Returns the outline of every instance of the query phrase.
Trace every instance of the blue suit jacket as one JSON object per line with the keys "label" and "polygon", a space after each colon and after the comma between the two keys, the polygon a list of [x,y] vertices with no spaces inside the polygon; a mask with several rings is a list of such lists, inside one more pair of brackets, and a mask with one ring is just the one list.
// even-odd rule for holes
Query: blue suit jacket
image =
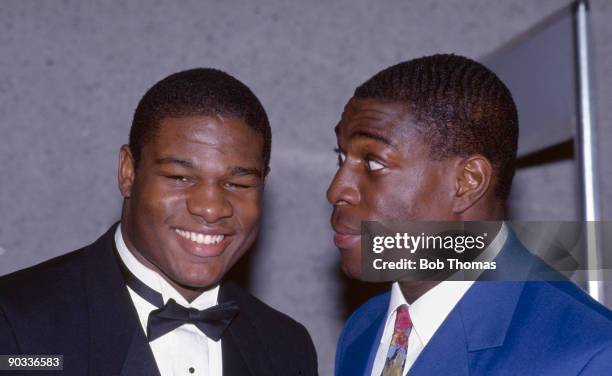
{"label": "blue suit jacket", "polygon": [[[412,366],[409,375],[591,375],[612,375],[612,312],[592,299],[575,285],[567,280],[533,281],[533,276],[545,274],[546,279],[562,279],[526,250],[511,231],[497,259],[498,270],[494,273],[484,272],[481,279],[499,279],[476,281],[450,313]],[[388,292],[371,299],[358,309],[348,320],[339,340],[336,356],[336,376],[370,375],[383,329],[390,296]],[[523,275],[527,281],[501,281],[505,272],[514,277]]]}

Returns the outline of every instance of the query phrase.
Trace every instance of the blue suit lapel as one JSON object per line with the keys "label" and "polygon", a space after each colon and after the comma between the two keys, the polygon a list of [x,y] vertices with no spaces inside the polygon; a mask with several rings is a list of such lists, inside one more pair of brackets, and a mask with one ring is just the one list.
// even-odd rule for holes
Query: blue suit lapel
{"label": "blue suit lapel", "polygon": [[423,350],[411,368],[408,375],[468,375],[468,356],[466,339],[461,314],[453,310],[428,344]]}
{"label": "blue suit lapel", "polygon": [[344,358],[345,359],[340,370],[339,375],[370,375],[379,341],[382,334],[382,329],[384,325],[385,310],[378,316],[371,323],[351,344],[347,346]]}
{"label": "blue suit lapel", "polygon": [[522,282],[511,282],[497,281],[485,282],[477,281],[461,300],[458,305],[454,308],[412,366],[409,375],[469,375],[471,370],[470,359],[473,352],[503,346],[505,338],[524,285]]}
{"label": "blue suit lapel", "polygon": [[516,308],[524,287],[524,282],[504,281],[477,281],[460,302],[458,308],[463,322],[466,338],[467,350],[471,352],[502,346],[505,340],[508,329],[512,321]]}
{"label": "blue suit lapel", "polygon": [[483,273],[480,280],[475,282],[458,304],[463,319],[467,341],[469,351],[476,351],[503,345],[507,331],[514,315],[515,310],[523,290],[526,279],[541,269],[538,260],[528,252],[516,237],[513,231],[509,230],[507,240],[496,260],[498,266],[497,270],[490,270]]}
{"label": "blue suit lapel", "polygon": [[389,302],[390,294],[386,293],[375,297],[362,306],[357,314],[350,318],[344,331],[340,346],[336,355],[336,375],[349,375],[354,376],[365,375],[370,376],[378,345],[383,332],[386,314]]}
{"label": "blue suit lapel", "polygon": [[475,352],[502,346],[524,287],[524,282],[498,279],[521,279],[508,277],[526,276],[532,272],[535,259],[523,247],[513,233],[509,231],[508,238],[496,260],[500,268],[499,273],[504,273],[504,276],[484,272],[483,277],[492,281],[476,281],[454,308],[417,359],[410,371],[409,375],[467,375],[474,372],[475,365],[470,362]]}

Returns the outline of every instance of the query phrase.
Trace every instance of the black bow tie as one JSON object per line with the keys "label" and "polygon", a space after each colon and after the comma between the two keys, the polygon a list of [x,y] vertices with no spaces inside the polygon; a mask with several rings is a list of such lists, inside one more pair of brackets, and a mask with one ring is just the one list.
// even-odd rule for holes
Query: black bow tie
{"label": "black bow tie", "polygon": [[193,324],[197,327],[208,337],[216,341],[220,339],[224,331],[229,325],[231,321],[239,311],[238,306],[233,302],[227,302],[201,311],[194,308],[187,308],[176,303],[173,299],[169,299],[164,306],[151,312],[149,315],[147,327],[147,337],[150,342],[177,328],[184,324]]}
{"label": "black bow tie", "polygon": [[147,337],[150,342],[177,328],[184,324],[193,324],[208,337],[216,341],[218,341],[235,316],[239,313],[239,306],[233,301],[229,301],[209,308],[201,311],[194,308],[189,308],[181,306],[172,299],[169,299],[164,306],[162,295],[145,284],[129,271],[129,270],[123,263],[119,255],[117,255],[121,271],[128,286],[141,297],[158,308],[149,314],[147,326]]}

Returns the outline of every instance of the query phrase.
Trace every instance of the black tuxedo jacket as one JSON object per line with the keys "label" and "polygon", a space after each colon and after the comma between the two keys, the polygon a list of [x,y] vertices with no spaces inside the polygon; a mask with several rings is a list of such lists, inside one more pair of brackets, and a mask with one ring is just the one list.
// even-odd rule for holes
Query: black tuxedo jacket
{"label": "black tuxedo jacket", "polygon": [[[91,245],[32,267],[0,278],[0,354],[64,355],[64,372],[49,372],[54,375],[159,375],[155,361],[118,266],[113,250],[115,225],[108,232]],[[240,311],[222,336],[223,375],[317,375],[317,364],[315,349],[307,330],[300,324],[283,314],[271,308],[231,282],[222,282],[219,294],[219,303],[233,299],[239,304]],[[43,374],[39,370],[32,375]]]}

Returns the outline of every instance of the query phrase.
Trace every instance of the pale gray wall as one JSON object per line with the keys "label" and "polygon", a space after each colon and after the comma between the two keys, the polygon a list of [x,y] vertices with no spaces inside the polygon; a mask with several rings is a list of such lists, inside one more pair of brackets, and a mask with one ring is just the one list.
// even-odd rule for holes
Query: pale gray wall
{"label": "pale gray wall", "polygon": [[[153,83],[169,73],[196,66],[218,67],[236,76],[250,86],[266,106],[273,128],[272,172],[266,192],[267,210],[260,245],[252,260],[250,289],[271,305],[292,315],[308,327],[318,348],[321,374],[331,374],[335,343],[345,316],[344,281],[336,271],[337,257],[328,227],[329,207],[323,196],[335,168],[333,127],[354,86],[385,66],[422,55],[440,52],[454,52],[473,57],[483,56],[569,2],[565,0],[536,0],[373,1],[363,0],[323,1],[121,1],[109,2],[4,0],[0,5],[0,184],[0,275],[24,267],[91,242],[118,218],[121,203],[114,176],[119,145],[126,142],[133,109],[141,95]],[[519,172],[511,209],[516,218],[547,219],[575,219],[577,206],[572,201],[575,177],[570,161]],[[612,153],[603,149],[612,138],[610,104],[612,97],[612,2],[595,0],[593,8],[600,157],[607,162]],[[604,216],[612,219],[612,164],[602,162],[601,170]]]}

